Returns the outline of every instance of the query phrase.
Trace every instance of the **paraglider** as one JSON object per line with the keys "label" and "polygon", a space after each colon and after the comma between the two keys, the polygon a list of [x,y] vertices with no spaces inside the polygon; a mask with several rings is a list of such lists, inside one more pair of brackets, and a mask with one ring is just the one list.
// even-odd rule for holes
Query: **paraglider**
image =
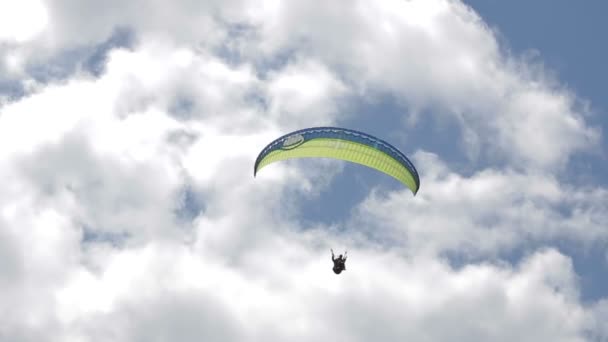
{"label": "paraglider", "polygon": [[344,256],[341,254],[336,258],[334,254],[333,249],[329,249],[331,250],[331,255],[334,265],[332,269],[335,274],[340,274],[341,272],[346,270],[345,264],[347,257],[347,251],[345,251]]}
{"label": "paraglider", "polygon": [[[399,150],[385,141],[365,133],[349,129],[334,127],[314,127],[295,131],[282,136],[274,140],[263,149],[256,158],[254,166],[254,178],[261,169],[270,164],[278,161],[297,158],[329,158],[347,161],[363,165],[377,170],[396,179],[408,188],[415,196],[420,188],[420,181],[418,173],[412,162]],[[346,253],[336,258],[332,249],[333,272],[339,274],[345,270]]]}

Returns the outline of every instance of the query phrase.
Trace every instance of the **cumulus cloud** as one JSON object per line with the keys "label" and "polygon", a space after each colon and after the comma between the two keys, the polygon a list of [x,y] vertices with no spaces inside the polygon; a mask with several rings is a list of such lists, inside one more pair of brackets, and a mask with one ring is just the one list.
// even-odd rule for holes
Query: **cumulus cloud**
{"label": "cumulus cloud", "polygon": [[[228,341],[371,340],[462,340],[583,341],[589,332],[602,336],[603,301],[591,307],[581,303],[577,275],[570,258],[556,250],[528,246],[560,238],[583,243],[606,240],[608,190],[570,184],[553,167],[565,164],[572,155],[597,143],[598,133],[588,122],[575,94],[548,79],[538,65],[507,55],[478,15],[458,1],[421,1],[284,3],[279,1],[131,2],[46,1],[38,4],[48,18],[25,28],[3,29],[0,71],[9,71],[0,82],[0,173],[4,182],[0,198],[0,312],[0,339],[13,341],[200,340]],[[422,189],[415,198],[408,191],[373,191],[346,219],[335,226],[313,219],[300,221],[300,204],[305,200],[324,201],[320,194],[343,169],[331,162],[277,163],[253,179],[253,160],[261,148],[278,135],[304,126],[331,125],[359,115],[352,103],[374,100],[386,94],[413,111],[393,126],[377,129],[412,129],[422,113],[432,113],[434,123],[457,122],[468,157],[492,156],[490,166],[467,175],[459,174],[442,156],[421,150],[413,158],[422,176]],[[338,277],[331,272],[328,249],[340,245],[354,246],[346,272]],[[500,258],[500,252],[522,247],[527,256],[512,264]],[[457,252],[470,258],[459,269],[450,265],[444,254]],[[116,42],[125,33],[128,42]]]}
{"label": "cumulus cloud", "polygon": [[594,315],[594,319],[590,323],[588,329],[590,331],[589,336],[594,340],[600,341],[604,340],[608,338],[608,326],[607,321],[608,313],[608,302],[606,299],[602,299],[595,304],[592,308],[592,311]]}
{"label": "cumulus cloud", "polygon": [[[268,244],[284,257],[269,260],[260,250],[248,254],[247,261],[231,264],[200,251],[192,251],[183,246],[154,244],[128,251],[101,253],[103,268],[96,272],[82,268],[73,271],[63,287],[56,292],[53,307],[57,312],[50,330],[58,340],[78,339],[95,341],[109,338],[120,341],[154,338],[161,340],[179,339],[187,341],[205,338],[223,341],[248,340],[308,340],[317,338],[356,341],[381,337],[388,340],[414,339],[441,340],[455,336],[472,340],[513,340],[534,341],[540,338],[561,341],[582,341],[588,313],[577,302],[576,282],[569,259],[553,250],[540,251],[513,268],[488,264],[472,265],[458,271],[437,260],[422,258],[406,262],[396,255],[360,250],[356,266],[349,268],[340,281],[336,281],[334,273],[321,271],[327,264],[316,251],[298,243],[279,240]],[[41,303],[31,302],[28,313],[44,311]],[[34,335],[40,330],[32,329],[29,333]],[[24,316],[14,316],[19,323]],[[9,329],[19,329],[10,323]],[[298,245],[297,252],[289,250]]]}
{"label": "cumulus cloud", "polygon": [[[272,69],[286,67],[293,71],[281,77],[299,81],[298,91],[317,96],[332,87],[346,93],[348,89],[366,99],[385,92],[394,95],[399,102],[412,110],[410,121],[416,121],[417,113],[431,108],[435,120],[456,122],[461,128],[465,153],[473,160],[483,156],[495,161],[507,161],[523,168],[551,168],[564,165],[573,153],[590,148],[598,143],[599,131],[585,123],[587,109],[573,93],[555,83],[543,69],[542,63],[510,56],[497,44],[495,35],[471,9],[461,3],[436,0],[426,2],[394,0],[382,4],[359,2],[347,7],[340,3],[324,4],[305,3],[286,6],[278,2],[268,1],[258,5],[247,1],[236,1],[221,4],[211,1],[196,5],[170,6],[158,2],[151,5],[157,9],[149,13],[163,13],[162,19],[153,14],[141,16],[138,3],[131,3],[115,13],[119,5],[99,7],[91,3],[56,2],[50,5],[54,25],[45,31],[56,43],[58,48],[90,45],[106,39],[118,27],[132,27],[139,36],[162,37],[184,44],[214,51],[224,50],[241,60]],[[314,77],[320,83],[313,85],[303,77],[315,72],[320,77],[328,71],[333,84]],[[281,80],[276,79],[272,92],[289,92]],[[292,102],[289,109],[275,102],[273,109],[293,112],[298,102]],[[306,116],[316,113],[318,108],[310,108]],[[339,75],[340,81],[332,79],[332,71]],[[298,76],[296,67],[305,73]]]}
{"label": "cumulus cloud", "polygon": [[597,241],[605,241],[608,237],[605,229],[608,193],[605,189],[590,187],[579,188],[561,183],[551,174],[521,173],[511,170],[487,169],[481,170],[469,177],[463,176],[453,171],[435,155],[423,152],[416,154],[415,163],[420,167],[424,189],[414,198],[406,191],[391,193],[374,192],[362,203],[352,225],[365,227],[369,235],[391,239],[412,248],[414,254],[423,251],[432,253],[453,252],[469,257],[484,255],[499,255],[517,248],[521,248],[522,244],[565,238],[588,246]]}
{"label": "cumulus cloud", "polygon": [[21,43],[32,39],[43,31],[48,23],[48,14],[44,3],[38,0],[30,0],[11,4],[3,1],[0,5],[0,41],[4,41]]}

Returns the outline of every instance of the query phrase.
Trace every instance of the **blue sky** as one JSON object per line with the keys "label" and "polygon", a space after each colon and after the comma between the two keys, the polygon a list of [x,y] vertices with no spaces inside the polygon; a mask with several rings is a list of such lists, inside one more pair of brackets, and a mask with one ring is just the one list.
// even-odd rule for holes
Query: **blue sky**
{"label": "blue sky", "polygon": [[[4,180],[0,206],[0,341],[138,341],[308,341],[312,340],[383,341],[605,341],[608,337],[608,180],[607,104],[604,90],[606,47],[598,41],[607,27],[602,15],[607,5],[600,2],[415,0],[304,2],[226,0],[153,2],[27,0],[0,4],[0,175]],[[422,184],[416,197],[396,180],[364,167],[330,160],[297,160],[271,164],[253,178],[254,158],[267,143],[289,131],[314,126],[342,126],[367,132],[400,148],[417,166]],[[331,270],[329,249],[350,251],[347,271],[337,277]]]}
{"label": "blue sky", "polygon": [[607,29],[608,25],[602,18],[608,6],[604,1],[588,1],[581,5],[568,1],[536,1],[532,3],[524,1],[512,1],[508,3],[497,1],[482,1],[468,0],[464,1],[471,6],[483,17],[487,24],[498,29],[504,37],[504,43],[516,53],[522,53],[528,50],[535,50],[539,52],[544,64],[555,71],[560,81],[572,87],[584,97],[590,99],[599,112],[605,112],[607,105],[606,100],[601,91],[601,85],[608,75],[606,69],[601,67],[608,56],[608,52],[600,41],[601,33]]}

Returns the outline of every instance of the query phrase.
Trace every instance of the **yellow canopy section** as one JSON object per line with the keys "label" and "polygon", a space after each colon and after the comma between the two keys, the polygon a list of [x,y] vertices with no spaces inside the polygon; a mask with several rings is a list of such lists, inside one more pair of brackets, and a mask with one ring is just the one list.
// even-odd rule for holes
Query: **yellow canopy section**
{"label": "yellow canopy section", "polygon": [[341,128],[329,127],[320,127],[296,131],[279,138],[272,142],[259,154],[254,167],[254,175],[265,166],[278,161],[295,158],[307,158],[322,157],[343,160],[363,165],[377,170],[395,178],[409,188],[416,195],[420,185],[418,173],[408,158],[391,145],[379,139],[364,133]]}

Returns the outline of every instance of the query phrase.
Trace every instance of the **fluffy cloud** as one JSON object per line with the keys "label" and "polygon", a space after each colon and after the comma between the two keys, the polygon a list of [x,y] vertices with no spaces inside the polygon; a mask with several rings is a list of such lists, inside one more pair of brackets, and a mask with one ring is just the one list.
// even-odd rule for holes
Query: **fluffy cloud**
{"label": "fluffy cloud", "polygon": [[44,330],[60,340],[74,339],[95,341],[109,339],[124,341],[152,338],[168,340],[178,337],[185,342],[202,338],[225,341],[246,340],[308,340],[317,338],[356,341],[364,341],[379,336],[388,340],[414,339],[441,340],[456,336],[470,340],[513,340],[534,341],[540,338],[561,341],[582,341],[589,313],[578,304],[575,278],[569,259],[553,250],[542,251],[533,255],[514,268],[487,264],[469,266],[457,271],[437,260],[418,258],[407,262],[397,255],[360,250],[344,275],[338,281],[324,258],[297,238],[290,241],[276,239],[267,243],[281,258],[269,259],[266,252],[259,250],[247,254],[246,260],[230,263],[220,257],[174,244],[154,244],[126,251],[95,252],[102,269],[94,271],[84,268],[75,269],[60,288],[55,289],[52,303],[36,301],[29,303],[27,312],[14,312],[6,330],[17,337],[25,317],[38,315],[46,325],[28,326],[30,336],[42,336]]}
{"label": "fluffy cloud", "polygon": [[[607,191],[567,184],[551,167],[565,163],[572,154],[595,144],[597,132],[585,122],[585,111],[575,96],[552,83],[535,66],[504,54],[479,16],[457,1],[416,1],[303,3],[224,1],[162,3],[55,1],[43,3],[49,22],[29,28],[27,39],[16,39],[0,48],[11,81],[27,88],[20,96],[7,96],[0,104],[0,174],[4,183],[0,198],[0,325],[0,339],[13,341],[198,340],[202,338],[217,341],[421,339],[583,341],[588,328],[602,335],[603,303],[589,308],[580,303],[577,277],[570,259],[554,249],[532,249],[520,263],[483,262],[511,249],[557,238],[586,242],[605,239]],[[360,230],[344,231],[313,219],[306,224],[298,221],[301,200],[324,200],[318,195],[341,170],[334,162],[281,163],[264,170],[263,176],[253,179],[253,158],[268,141],[290,129],[349,120],[354,100],[373,100],[384,93],[395,97],[398,103],[415,111],[403,120],[415,126],[417,116],[429,109],[437,121],[457,121],[469,156],[493,154],[501,163],[468,176],[457,173],[438,156],[420,150],[414,159],[423,176],[422,190],[414,199],[409,192],[372,193],[346,222]],[[347,272],[337,278],[330,270],[328,248],[346,244],[354,246]],[[49,69],[56,58],[76,66],[58,78],[42,79],[31,70],[34,64]],[[111,46],[98,50],[119,27],[128,27],[137,39],[127,48]],[[456,251],[479,260],[453,269],[442,255]],[[96,61],[104,66],[93,73],[85,67],[94,51],[104,51]]]}
{"label": "fluffy cloud", "polygon": [[[572,154],[598,144],[599,132],[585,123],[587,109],[575,95],[557,84],[544,71],[540,62],[514,58],[506,54],[497,43],[494,34],[472,10],[461,3],[438,0],[423,2],[394,0],[382,4],[357,2],[351,6],[344,6],[340,3],[324,4],[303,3],[286,6],[278,2],[268,1],[261,4],[242,1],[223,3],[209,2],[176,6],[153,3],[148,15],[142,16],[137,2],[124,6],[104,4],[103,9],[89,2],[58,2],[49,4],[53,24],[44,32],[57,43],[57,48],[86,46],[103,41],[118,27],[130,27],[141,37],[163,38],[191,46],[195,45],[235,57],[237,61],[249,61],[263,70],[281,68],[286,63],[300,63],[289,67],[293,71],[282,75],[283,80],[298,80],[297,91],[308,92],[308,96],[318,96],[325,91],[355,92],[364,98],[386,93],[392,94],[412,111],[410,122],[416,121],[417,113],[431,109],[436,120],[454,122],[461,126],[464,151],[473,159],[484,157],[501,162],[505,160],[524,168],[551,168],[564,165]],[[277,102],[272,109],[298,113],[298,102],[291,102],[288,109]],[[291,92],[279,78],[270,91],[287,93]],[[305,79],[311,72],[320,76],[312,79],[321,83],[314,85]],[[15,60],[20,53],[7,54],[7,60]],[[334,71],[343,81],[336,81],[331,75]],[[315,116],[318,108],[308,108]],[[325,103],[319,102],[320,108],[325,108]],[[152,13],[163,13],[161,18]]]}
{"label": "fluffy cloud", "polygon": [[590,322],[589,326],[590,336],[594,340],[600,341],[605,340],[608,336],[608,326],[607,322],[608,312],[608,301],[605,299],[598,301],[592,308],[592,311],[594,315],[594,319]]}
{"label": "fluffy cloud", "polygon": [[32,39],[43,31],[47,25],[48,15],[46,8],[42,2],[38,0],[29,0],[11,4],[3,1],[0,5],[0,41],[4,41],[21,43]]}
{"label": "fluffy cloud", "polygon": [[468,257],[477,257],[481,255],[500,255],[528,243],[541,243],[563,238],[590,246],[595,241],[604,241],[608,238],[605,227],[608,198],[608,191],[600,188],[577,188],[571,185],[561,183],[550,174],[522,173],[511,170],[485,169],[466,177],[452,171],[433,154],[418,153],[415,159],[423,178],[423,190],[414,199],[407,190],[388,194],[374,193],[359,207],[357,217],[350,225],[364,227],[370,237],[387,238],[408,246],[416,254],[423,251],[431,253],[453,252]]}

